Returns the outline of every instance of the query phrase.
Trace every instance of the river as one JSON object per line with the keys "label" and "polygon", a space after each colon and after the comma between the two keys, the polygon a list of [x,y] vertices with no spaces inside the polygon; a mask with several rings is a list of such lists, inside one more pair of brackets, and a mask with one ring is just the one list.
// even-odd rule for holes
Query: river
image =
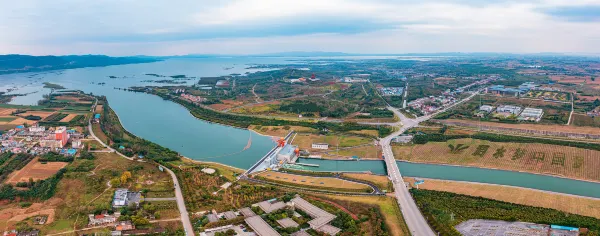
{"label": "river", "polygon": [[[175,75],[183,75],[196,77],[228,75],[234,73],[242,74],[256,70],[245,69],[251,64],[291,63],[283,58],[204,58],[200,59],[172,59],[160,62],[151,63],[75,69],[49,72],[0,75],[0,91],[15,90],[10,93],[29,94],[15,98],[11,103],[16,104],[33,105],[51,90],[43,88],[43,81],[59,84],[69,89],[75,89],[90,93],[106,96],[111,106],[119,116],[125,128],[136,135],[174,150],[187,157],[198,160],[211,161],[242,168],[248,168],[273,147],[274,143],[270,137],[262,136],[249,131],[206,122],[196,119],[184,108],[177,104],[152,95],[117,90],[113,87],[124,88],[132,86],[158,85],[162,84],[143,82],[145,80],[170,79],[150,76],[144,74]],[[600,184],[549,176],[507,171],[476,168],[398,162],[401,172],[405,176],[477,182],[515,186],[592,197],[600,198]],[[384,161],[336,161],[311,159],[301,161],[321,165],[314,170],[325,171],[370,171],[377,174],[385,174]],[[247,144],[252,135],[252,144],[250,148],[241,152]],[[189,84],[195,83],[197,79],[185,81]],[[113,75],[118,78],[108,78]]]}

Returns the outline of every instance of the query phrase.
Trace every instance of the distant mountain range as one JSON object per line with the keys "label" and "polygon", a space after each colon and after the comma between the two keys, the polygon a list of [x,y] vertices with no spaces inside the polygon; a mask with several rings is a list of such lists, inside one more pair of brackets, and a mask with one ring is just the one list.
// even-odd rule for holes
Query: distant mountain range
{"label": "distant mountain range", "polygon": [[372,54],[364,53],[347,53],[341,52],[301,51],[297,51],[293,52],[279,52],[275,53],[253,54],[241,55],[243,54],[191,54],[185,55],[163,56],[154,57],[148,56],[140,56],[138,57],[160,58],[164,59],[173,58],[200,58],[223,57],[332,57],[355,56],[376,56],[421,57],[488,57],[505,56],[509,57],[513,56],[545,56],[543,57],[552,56],[595,56],[593,55],[584,55],[564,53],[556,53],[548,52],[523,54],[511,53],[489,52],[454,52],[432,53],[394,53],[384,54],[370,53]]}
{"label": "distant mountain range", "polygon": [[15,55],[0,55],[0,74],[4,74],[30,72],[36,72],[52,70],[67,69],[90,67],[95,67],[126,64],[145,63],[159,61],[159,58],[149,57],[112,57],[101,55],[78,55],[56,56],[41,56],[19,55],[13,54]]}

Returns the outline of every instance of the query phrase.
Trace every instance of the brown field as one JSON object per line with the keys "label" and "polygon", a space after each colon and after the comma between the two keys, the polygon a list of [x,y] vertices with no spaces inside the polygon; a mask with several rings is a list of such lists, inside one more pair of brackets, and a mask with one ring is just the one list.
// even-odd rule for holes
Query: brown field
{"label": "brown field", "polygon": [[[524,129],[537,130],[559,132],[579,133],[590,134],[600,134],[600,128],[582,127],[571,126],[561,125],[553,125],[531,124],[526,123],[518,124],[499,123],[493,122],[481,122],[480,121],[481,125],[488,126],[508,128]],[[455,119],[449,119],[446,121],[455,122],[468,122],[470,121]]]}
{"label": "brown field", "polygon": [[8,124],[13,125],[21,125],[25,124],[25,123],[29,125],[37,123],[37,121],[28,120],[23,118],[20,118],[20,117],[16,119],[8,123]]}
{"label": "brown field", "polygon": [[355,190],[370,189],[370,187],[366,185],[357,183],[334,178],[321,177],[317,177],[297,175],[278,172],[269,171],[258,174],[258,176],[271,180],[282,182],[286,182],[291,183],[297,185],[302,185],[308,187],[330,188],[337,189],[346,189]]}
{"label": "brown field", "polygon": [[[499,143],[480,140],[468,139],[458,139],[445,142],[432,142],[422,145],[400,146],[393,146],[393,150],[397,159],[419,162],[474,166],[488,168],[496,168],[501,169],[563,176],[571,178],[600,181],[600,151],[589,150],[577,148],[545,144],[523,143]],[[461,144],[468,145],[468,148],[456,154],[450,153],[449,144],[456,145]],[[480,145],[489,145],[487,151],[481,156],[474,156],[477,149]],[[494,155],[500,148],[504,148],[504,154],[494,157]],[[518,155],[519,149],[522,153],[522,155]]]}
{"label": "brown field", "polygon": [[63,96],[59,96],[55,97],[55,99],[60,100],[65,100],[72,101],[77,103],[90,104],[94,102],[90,101],[82,100],[81,97],[77,97],[71,96],[61,95]]}
{"label": "brown field", "polygon": [[79,114],[68,114],[68,115],[59,121],[60,122],[68,122],[72,120],[72,119],[78,115]]}
{"label": "brown field", "polygon": [[95,113],[102,114],[103,112],[103,105],[97,105],[95,109]]}
{"label": "brown field", "polygon": [[220,101],[224,104],[236,106],[239,106],[243,104],[243,102],[231,100],[222,100]]}
{"label": "brown field", "polygon": [[51,224],[55,219],[55,209],[57,204],[63,200],[54,198],[42,203],[34,203],[27,208],[22,208],[15,204],[10,205],[6,208],[0,210],[0,230],[4,231],[5,230],[14,228],[17,223],[31,217],[39,215],[47,215],[48,217],[47,221],[45,225]]}
{"label": "brown field", "polygon": [[8,108],[0,108],[0,115],[3,116],[11,115],[12,112],[16,111],[16,109]]}
{"label": "brown field", "polygon": [[580,114],[574,113],[573,116],[572,125],[579,126],[589,126],[600,127],[600,117],[592,117],[585,114]]}
{"label": "brown field", "polygon": [[269,101],[271,102],[266,102],[258,104],[251,104],[233,109],[233,110],[230,111],[234,113],[251,114],[262,114],[270,112],[275,112],[277,107],[281,102],[279,101]]}
{"label": "brown field", "polygon": [[48,162],[45,164],[38,162],[38,158],[37,157],[20,170],[18,170],[12,173],[6,182],[10,184],[15,184],[19,182],[27,182],[31,177],[34,181],[46,179],[50,177],[63,168],[69,163],[65,162]]}
{"label": "brown field", "polygon": [[[600,199],[587,198],[541,191],[516,187],[483,184],[451,181],[426,179],[424,184],[419,185],[419,188],[431,190],[451,192],[455,193],[481,197],[518,204],[555,209],[569,213],[583,215],[598,218],[600,218]],[[409,182],[414,183],[414,179],[410,178],[404,178]]]}
{"label": "brown field", "polygon": [[443,77],[439,77],[434,79],[438,84],[447,84],[457,79],[453,78]]}
{"label": "brown field", "polygon": [[333,199],[338,199],[340,200],[358,202],[368,204],[375,204],[379,206],[383,215],[385,219],[386,224],[389,228],[389,233],[394,236],[399,236],[410,235],[407,227],[403,219],[402,214],[398,206],[395,198],[389,197],[356,196],[329,195],[322,195],[322,196]]}
{"label": "brown field", "polygon": [[579,100],[592,102],[596,100],[596,99],[600,99],[600,96],[578,96],[578,98]]}
{"label": "brown field", "polygon": [[556,75],[554,76],[550,76],[551,79],[558,82],[566,83],[579,84],[583,83],[588,84],[600,84],[600,80],[592,81],[591,80],[591,76],[560,76]]}
{"label": "brown field", "polygon": [[36,116],[38,116],[42,118],[42,120],[54,113],[54,112],[35,111],[26,111],[28,112],[19,114],[19,116],[24,117],[31,115]]}
{"label": "brown field", "polygon": [[209,107],[215,110],[219,110],[220,111],[232,108],[233,107],[235,106],[224,104],[212,104],[210,105],[209,106]]}

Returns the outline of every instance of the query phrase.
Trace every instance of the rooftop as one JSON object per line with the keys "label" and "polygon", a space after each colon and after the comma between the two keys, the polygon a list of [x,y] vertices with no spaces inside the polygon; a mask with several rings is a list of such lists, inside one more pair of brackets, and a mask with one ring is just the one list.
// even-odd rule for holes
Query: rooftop
{"label": "rooftop", "polygon": [[264,202],[259,202],[258,205],[265,213],[270,213],[274,211],[276,211],[285,207],[286,207],[286,204],[283,202],[278,202],[272,203],[268,201],[262,201]]}
{"label": "rooftop", "polygon": [[243,208],[239,209],[240,213],[246,217],[249,217],[257,215],[249,208],[247,207],[245,208]]}
{"label": "rooftop", "polygon": [[294,227],[298,227],[299,225],[299,224],[290,218],[285,218],[283,219],[277,220],[277,223],[284,228]]}
{"label": "rooftop", "polygon": [[224,212],[224,217],[228,220],[237,218],[237,215],[232,211],[226,211],[228,212]]}
{"label": "rooftop", "polygon": [[267,223],[259,216],[253,216],[245,219],[245,221],[256,234],[260,236],[280,236],[280,234],[276,231]]}
{"label": "rooftop", "polygon": [[315,230],[334,236],[332,235],[335,235],[341,231],[342,230],[329,224],[326,224]]}
{"label": "rooftop", "polygon": [[311,228],[315,229],[319,228],[324,225],[327,224],[337,217],[336,216],[328,212],[313,205],[307,201],[297,196],[291,200],[295,205],[296,207],[305,212],[314,219],[308,222]]}

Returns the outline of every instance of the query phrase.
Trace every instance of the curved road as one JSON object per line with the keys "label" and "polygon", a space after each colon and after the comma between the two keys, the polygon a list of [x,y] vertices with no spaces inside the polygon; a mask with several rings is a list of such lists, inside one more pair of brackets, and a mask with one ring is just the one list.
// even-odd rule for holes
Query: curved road
{"label": "curved road", "polygon": [[[161,165],[171,175],[174,185],[175,192],[176,196],[177,205],[180,212],[180,218],[183,225],[184,229],[186,235],[195,235],[189,216],[185,206],[185,202],[182,193],[178,180],[175,174],[169,169]],[[88,129],[90,134],[93,138],[112,152],[114,152],[122,157],[133,161],[134,158],[126,156],[107,145],[94,134],[92,127],[91,118],[88,122]],[[93,113],[97,104],[97,98],[91,110]]]}

